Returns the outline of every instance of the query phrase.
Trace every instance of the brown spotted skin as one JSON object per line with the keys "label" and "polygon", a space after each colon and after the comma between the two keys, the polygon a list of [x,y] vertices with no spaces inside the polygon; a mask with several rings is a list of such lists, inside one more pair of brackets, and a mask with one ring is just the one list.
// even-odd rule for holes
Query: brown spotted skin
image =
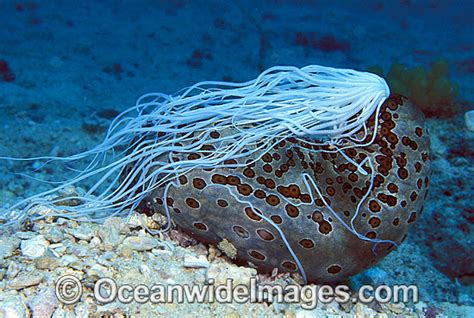
{"label": "brown spotted skin", "polygon": [[[314,189],[308,190],[304,184],[301,175],[304,171],[311,175],[333,210],[348,224],[354,215],[357,204],[368,190],[370,175],[363,175],[340,154],[323,152],[309,153],[307,146],[289,138],[267,153],[257,163],[241,168],[226,168],[195,170],[180,178],[178,187],[170,187],[167,200],[173,221],[180,228],[203,242],[217,245],[225,238],[237,248],[236,263],[256,266],[261,272],[268,272],[276,267],[282,272],[298,272],[296,265],[277,231],[266,221],[254,213],[247,204],[237,201],[251,202],[258,211],[270,218],[280,227],[302,264],[310,282],[333,282],[345,279],[373,265],[395,248],[389,243],[376,244],[359,239],[345,228],[326,207]],[[380,113],[378,133],[374,143],[367,147],[346,150],[346,155],[359,162],[367,156],[371,157],[376,171],[374,188],[363,204],[354,223],[357,232],[373,239],[391,240],[400,243],[405,237],[409,227],[421,215],[428,187],[430,170],[429,153],[429,138],[423,123],[423,116],[405,99],[400,96],[391,96],[383,105]],[[154,210],[163,214],[162,189],[158,189],[149,199]],[[315,201],[311,204],[311,198],[308,191],[312,191]],[[242,163],[248,162],[248,157],[237,162]],[[370,121],[373,128],[375,115]],[[366,163],[365,170],[370,169]]]}

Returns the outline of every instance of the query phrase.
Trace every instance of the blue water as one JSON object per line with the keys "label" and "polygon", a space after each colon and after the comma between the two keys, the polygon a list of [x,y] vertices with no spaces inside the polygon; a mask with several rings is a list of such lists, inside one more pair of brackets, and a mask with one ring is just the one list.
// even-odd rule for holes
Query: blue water
{"label": "blue water", "polygon": [[[263,70],[274,65],[302,65],[315,64],[364,70],[379,65],[386,73],[393,63],[427,67],[440,58],[448,62],[450,79],[460,87],[457,102],[463,105],[463,110],[448,118],[429,118],[435,160],[431,191],[424,214],[401,247],[378,266],[355,278],[356,283],[374,282],[391,284],[414,283],[420,286],[423,301],[434,304],[444,302],[473,305],[474,264],[472,247],[474,214],[472,199],[474,193],[472,164],[474,157],[473,133],[464,128],[464,111],[472,108],[474,93],[474,1],[305,1],[184,1],[2,1],[0,7],[0,155],[27,156],[50,154],[69,154],[86,149],[99,141],[110,120],[119,112],[133,105],[137,97],[148,92],[162,92],[171,94],[182,88],[203,80],[245,81],[254,78]],[[0,199],[7,203],[37,191],[28,180],[9,173],[14,169],[32,169],[32,164],[11,164],[1,166]],[[50,174],[61,174],[52,167]]]}

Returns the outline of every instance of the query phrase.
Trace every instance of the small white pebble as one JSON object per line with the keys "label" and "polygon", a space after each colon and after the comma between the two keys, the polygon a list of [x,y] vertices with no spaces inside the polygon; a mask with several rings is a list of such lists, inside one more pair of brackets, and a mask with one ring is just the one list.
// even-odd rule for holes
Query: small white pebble
{"label": "small white pebble", "polygon": [[152,250],[154,248],[158,245],[158,241],[157,240],[153,238],[136,236],[134,237],[128,237],[123,241],[123,245],[133,250],[142,251]]}
{"label": "small white pebble", "polygon": [[31,273],[23,273],[19,275],[14,279],[9,282],[8,286],[13,289],[18,290],[22,289],[26,287],[34,286],[39,284],[43,281],[44,277],[44,275],[40,272],[35,272]]}
{"label": "small white pebble", "polygon": [[474,131],[474,110],[470,110],[472,111],[467,111],[465,114],[465,122],[466,126],[469,131]]}
{"label": "small white pebble", "polygon": [[99,247],[102,242],[101,241],[98,237],[93,237],[90,242],[90,247],[93,248]]}
{"label": "small white pebble", "polygon": [[25,317],[25,318],[30,316],[29,313],[28,308],[22,297],[18,294],[9,293],[3,297],[0,303],[0,317],[17,317],[21,318]]}
{"label": "small white pebble", "polygon": [[21,249],[22,255],[33,259],[36,258],[43,256],[46,252],[48,248],[49,244],[49,242],[41,235],[39,235],[35,237],[30,239],[24,240],[21,241]]}
{"label": "small white pebble", "polygon": [[187,268],[207,268],[211,265],[210,264],[206,257],[202,255],[198,257],[188,254],[187,253],[184,257],[184,262],[183,266]]}

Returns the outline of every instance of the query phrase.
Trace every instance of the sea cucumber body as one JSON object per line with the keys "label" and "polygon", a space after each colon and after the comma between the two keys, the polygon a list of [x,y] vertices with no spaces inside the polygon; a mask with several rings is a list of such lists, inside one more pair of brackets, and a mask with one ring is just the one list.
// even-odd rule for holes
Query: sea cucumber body
{"label": "sea cucumber body", "polygon": [[[427,192],[430,172],[429,149],[429,138],[423,123],[423,116],[405,99],[399,96],[391,96],[381,108],[376,138],[373,144],[360,148],[345,149],[345,157],[327,147],[315,147],[292,138],[281,142],[263,155],[258,153],[228,163],[229,167],[193,170],[179,178],[176,186],[171,186],[165,199],[162,188],[155,190],[145,201],[149,208],[147,213],[163,213],[165,203],[176,226],[202,242],[217,245],[225,239],[238,250],[234,260],[240,264],[255,266],[262,272],[268,272],[275,268],[282,272],[299,272],[298,267],[275,226],[281,230],[303,267],[310,282],[333,282],[343,280],[375,264],[394,249],[394,245],[387,242],[376,244],[369,240],[388,240],[398,243],[403,241],[409,228],[422,212]],[[375,170],[373,188],[369,190],[372,172],[367,162],[362,167],[368,173],[364,175],[347,158],[359,163],[369,156]],[[311,186],[304,182],[303,174],[311,175],[322,196]],[[373,132],[375,115],[369,120],[369,131]],[[369,239],[363,240],[350,230],[352,219],[354,231]],[[369,191],[356,216],[357,206]],[[260,160],[251,164],[245,164],[260,156]],[[231,167],[234,163],[247,165],[243,167]],[[268,219],[260,217],[259,212]]]}

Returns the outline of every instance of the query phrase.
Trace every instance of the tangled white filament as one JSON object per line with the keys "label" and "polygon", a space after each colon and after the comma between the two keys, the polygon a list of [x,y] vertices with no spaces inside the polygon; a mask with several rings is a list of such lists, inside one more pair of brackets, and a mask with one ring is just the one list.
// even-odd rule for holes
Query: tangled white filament
{"label": "tangled white filament", "polygon": [[[44,160],[45,164],[55,161],[69,162],[91,157],[90,164],[73,178],[48,191],[32,196],[0,212],[0,229],[13,225],[21,224],[24,220],[43,218],[47,215],[29,215],[30,208],[37,205],[47,206],[51,210],[48,216],[60,216],[87,221],[100,221],[113,215],[121,215],[136,208],[143,198],[161,185],[169,184],[178,177],[194,169],[226,166],[224,161],[248,156],[254,153],[263,154],[280,141],[290,137],[301,138],[319,145],[357,147],[362,139],[355,138],[355,133],[362,129],[367,132],[366,122],[380,107],[389,94],[389,89],[385,81],[377,75],[351,70],[312,65],[301,68],[286,66],[279,66],[270,68],[251,81],[240,83],[209,81],[198,83],[172,96],[156,93],[145,94],[138,99],[135,106],[124,111],[113,120],[103,141],[91,150],[66,157],[48,157],[22,158],[0,157],[4,160]],[[49,200],[45,197],[89,178],[96,178],[97,182],[84,195],[67,197],[82,202],[75,206],[60,206],[64,198]],[[199,159],[174,161],[173,154],[202,153]],[[222,135],[218,138],[210,138],[211,129],[216,131],[233,130],[232,134]],[[203,154],[201,148],[204,144],[213,146],[215,150]]]}

